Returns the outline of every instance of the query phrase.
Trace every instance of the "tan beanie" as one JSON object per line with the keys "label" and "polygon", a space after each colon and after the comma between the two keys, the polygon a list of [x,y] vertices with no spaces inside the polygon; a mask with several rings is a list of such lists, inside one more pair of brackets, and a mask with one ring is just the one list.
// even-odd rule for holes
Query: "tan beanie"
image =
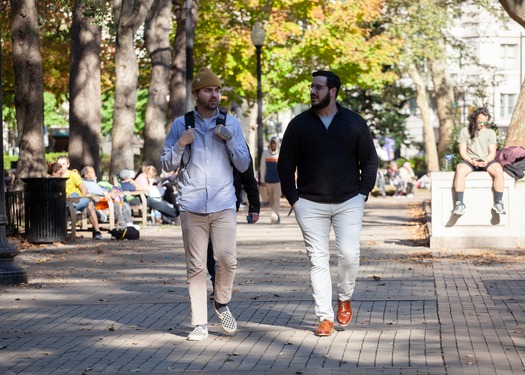
{"label": "tan beanie", "polygon": [[210,86],[216,86],[222,89],[222,85],[220,80],[209,68],[202,67],[198,72],[193,79],[192,84],[192,93],[202,88]]}

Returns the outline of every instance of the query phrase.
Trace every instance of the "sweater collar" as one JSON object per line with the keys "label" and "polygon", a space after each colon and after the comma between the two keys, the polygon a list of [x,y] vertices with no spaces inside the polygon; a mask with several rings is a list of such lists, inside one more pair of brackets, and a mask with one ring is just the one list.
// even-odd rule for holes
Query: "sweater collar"
{"label": "sweater collar", "polygon": [[[337,102],[336,104],[337,110],[335,114],[334,115],[334,116],[338,114],[336,113],[339,113],[343,107]],[[310,109],[311,113],[315,114],[318,117],[320,117],[318,113],[317,113],[313,107],[310,107]]]}

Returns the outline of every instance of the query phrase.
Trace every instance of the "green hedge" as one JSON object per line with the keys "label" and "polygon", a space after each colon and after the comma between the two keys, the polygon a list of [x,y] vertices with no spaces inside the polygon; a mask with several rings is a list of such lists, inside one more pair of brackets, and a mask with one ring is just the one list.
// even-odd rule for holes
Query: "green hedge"
{"label": "green hedge", "polygon": [[[18,155],[8,155],[4,154],[4,170],[8,170],[12,169],[11,163],[17,161],[18,159]],[[67,153],[63,152],[50,152],[52,153],[47,153],[45,154],[45,158],[47,162],[55,162],[59,156],[63,155],[67,155]]]}

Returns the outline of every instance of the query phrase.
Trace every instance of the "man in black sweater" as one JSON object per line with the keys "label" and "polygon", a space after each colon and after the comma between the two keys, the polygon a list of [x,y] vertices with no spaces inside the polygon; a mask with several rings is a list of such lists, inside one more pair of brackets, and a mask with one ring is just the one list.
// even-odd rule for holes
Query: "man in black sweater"
{"label": "man in black sweater", "polygon": [[[339,105],[336,100],[341,84],[339,77],[332,72],[319,70],[313,73],[310,88],[311,108],[292,119],[284,133],[278,164],[278,171],[283,194],[293,208],[304,238],[307,252],[311,263],[310,277],[315,303],[315,311],[320,323],[314,332],[319,336],[330,336],[334,330],[334,310],[332,306],[332,283],[329,263],[330,257],[329,250],[330,230],[332,225],[335,234],[338,263],[337,282],[338,303],[337,322],[344,327],[348,325],[352,317],[350,299],[354,291],[360,256],[360,237],[365,201],[375,184],[378,160],[371,134],[365,121],[360,115]],[[297,185],[294,179],[297,172]]]}

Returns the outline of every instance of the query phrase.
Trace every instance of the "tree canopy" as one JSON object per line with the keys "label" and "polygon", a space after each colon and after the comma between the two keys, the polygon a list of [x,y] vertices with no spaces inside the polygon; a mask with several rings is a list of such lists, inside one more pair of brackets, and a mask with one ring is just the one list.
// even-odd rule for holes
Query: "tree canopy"
{"label": "tree canopy", "polygon": [[253,1],[200,2],[200,19],[195,32],[195,66],[208,65],[221,76],[229,89],[227,100],[237,101],[243,99],[253,103],[256,99],[256,69],[255,49],[250,38],[250,33],[256,21],[262,23],[266,33],[265,43],[262,49],[263,91],[265,95],[265,111],[271,113],[295,104],[309,102],[307,86],[311,79],[311,72],[318,69],[331,69],[340,76],[344,85],[375,89],[381,88],[384,84],[393,82],[398,76],[389,67],[396,63],[401,40],[395,38],[386,30],[380,27],[382,0],[336,1],[332,2],[284,0],[276,1]]}
{"label": "tree canopy", "polygon": [[[298,104],[308,103],[311,72],[318,69],[329,69],[340,75],[344,87],[340,98],[368,117],[373,131],[382,136],[391,136],[403,141],[404,102],[409,92],[397,97],[395,82],[404,75],[412,71],[414,80],[421,79],[422,87],[418,94],[431,94],[437,99],[442,95],[439,119],[441,125],[451,119],[443,114],[450,110],[450,83],[447,78],[444,42],[453,42],[445,32],[466,3],[477,3],[489,8],[494,4],[480,0],[459,1],[357,0],[351,1],[301,0],[231,0],[217,2],[205,1],[193,2],[198,8],[198,22],[195,29],[194,70],[206,65],[214,70],[224,82],[223,104],[243,104],[243,109],[252,113],[257,101],[256,51],[249,35],[257,21],[264,26],[266,37],[262,50],[262,77],[265,117]],[[114,149],[117,153],[129,155],[128,141],[131,133],[148,134],[145,118],[152,73],[152,51],[145,51],[144,22],[158,0],[136,0],[129,2],[114,0],[78,0],[85,7],[85,17],[94,19],[102,28],[100,51],[100,71],[102,110],[101,134],[110,134],[116,126],[120,142]],[[43,77],[45,125],[63,125],[67,119],[67,102],[71,100],[68,89],[72,30],[73,1],[25,0],[36,5]],[[14,124],[16,120],[14,111],[15,95],[12,35],[12,9],[7,3],[2,9],[0,27],[3,75],[4,120]],[[188,1],[173,1],[171,32],[164,26],[163,33],[170,33],[172,41],[184,20],[180,13]],[[499,0],[507,12],[519,22],[524,16],[522,2]],[[521,111],[519,104],[511,125],[512,129],[519,127]],[[171,45],[173,56],[182,55],[180,43]],[[422,106],[430,108],[430,96],[423,100],[418,97]],[[164,113],[158,112],[153,126],[159,126]],[[432,93],[426,88],[429,81],[439,88]],[[163,94],[156,97],[158,109],[163,106]],[[133,23],[123,21],[123,15],[135,17]],[[128,164],[119,161],[113,165],[115,169]],[[116,57],[124,45],[126,56]],[[446,139],[449,129],[440,133],[440,138]],[[428,149],[435,141],[429,138],[425,144]],[[425,131],[430,136],[431,128],[426,124]],[[390,102],[381,104],[381,97]],[[128,95],[133,87],[137,91]],[[134,78],[128,82],[126,75]],[[186,95],[179,91],[176,96]]]}

